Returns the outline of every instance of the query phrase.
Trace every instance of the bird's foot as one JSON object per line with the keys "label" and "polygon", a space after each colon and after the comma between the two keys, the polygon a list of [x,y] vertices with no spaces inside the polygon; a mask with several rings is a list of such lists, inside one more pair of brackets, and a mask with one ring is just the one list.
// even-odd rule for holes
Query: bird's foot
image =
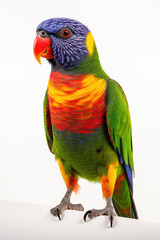
{"label": "bird's foot", "polygon": [[50,210],[51,214],[55,216],[58,216],[59,220],[61,220],[61,216],[60,216],[64,210],[71,209],[69,210],[74,210],[83,211],[84,209],[82,205],[80,204],[73,204],[69,202],[71,201],[65,201],[63,198],[61,202],[61,203],[55,207]]}
{"label": "bird's foot", "polygon": [[98,216],[107,215],[109,218],[110,227],[113,227],[114,219],[115,214],[114,209],[112,205],[112,201],[110,197],[107,198],[107,203],[106,207],[102,209],[97,209],[99,210],[95,209],[89,210],[85,213],[84,218],[85,223],[86,221],[87,216],[91,219]]}
{"label": "bird's foot", "polygon": [[58,216],[59,220],[61,220],[61,216],[59,215],[61,215],[63,211],[68,209],[73,210],[84,211],[84,209],[82,205],[80,204],[74,204],[70,203],[70,198],[72,191],[69,189],[68,189],[60,204],[50,210],[51,214],[55,216]]}

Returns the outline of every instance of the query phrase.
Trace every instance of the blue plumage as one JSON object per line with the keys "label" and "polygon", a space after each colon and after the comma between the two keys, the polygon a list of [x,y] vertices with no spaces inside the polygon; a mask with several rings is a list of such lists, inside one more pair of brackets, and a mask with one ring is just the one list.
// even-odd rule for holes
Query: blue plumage
{"label": "blue plumage", "polygon": [[[85,43],[87,32],[88,34],[89,30],[85,25],[83,25],[79,22],[71,19],[63,18],[57,18],[53,19],[49,19],[40,23],[38,27],[37,26],[37,31],[43,30],[42,29],[48,33],[52,41],[52,45],[53,53],[57,61],[57,64],[66,69],[68,69],[72,68],[77,65],[77,63],[84,59],[88,53],[88,51]],[[54,35],[62,28],[70,28],[73,33],[72,37],[68,39],[64,39],[58,38]]]}
{"label": "blue plumage", "polygon": [[120,163],[121,163],[124,168],[126,174],[128,179],[129,185],[131,189],[131,190],[133,194],[133,173],[131,168],[130,165],[127,165],[124,160],[121,154],[119,154]]}

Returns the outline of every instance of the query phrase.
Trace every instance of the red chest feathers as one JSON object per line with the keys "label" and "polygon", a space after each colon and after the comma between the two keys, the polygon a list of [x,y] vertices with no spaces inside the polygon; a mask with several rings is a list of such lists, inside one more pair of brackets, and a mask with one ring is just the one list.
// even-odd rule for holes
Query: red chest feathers
{"label": "red chest feathers", "polygon": [[96,129],[103,125],[105,120],[106,106],[106,81],[103,79],[99,79],[92,75],[79,75],[73,76],[63,75],[58,72],[51,73],[48,85],[48,89],[47,94],[48,94],[50,114],[52,123],[57,129],[68,132],[85,133],[92,133]]}

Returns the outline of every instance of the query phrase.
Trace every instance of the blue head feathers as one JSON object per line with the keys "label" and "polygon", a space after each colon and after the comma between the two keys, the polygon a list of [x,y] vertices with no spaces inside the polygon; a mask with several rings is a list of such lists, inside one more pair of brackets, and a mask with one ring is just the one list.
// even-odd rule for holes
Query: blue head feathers
{"label": "blue head feathers", "polygon": [[54,58],[55,58],[56,64],[60,65],[63,68],[67,69],[75,67],[82,60],[88,55],[88,50],[85,43],[86,39],[86,36],[89,31],[87,27],[79,22],[78,21],[66,18],[52,18],[54,19],[50,19],[46,20],[39,24],[37,28],[37,32],[41,30],[44,30],[49,36],[52,42],[52,46]]}

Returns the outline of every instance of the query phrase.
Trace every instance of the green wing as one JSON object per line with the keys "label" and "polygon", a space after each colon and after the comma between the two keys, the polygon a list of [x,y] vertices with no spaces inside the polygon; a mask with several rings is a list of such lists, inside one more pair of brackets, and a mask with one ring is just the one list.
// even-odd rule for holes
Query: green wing
{"label": "green wing", "polygon": [[132,141],[132,131],[130,115],[127,100],[123,91],[120,85],[115,81],[111,79],[108,80],[107,93],[107,117],[106,115],[108,129],[111,140],[113,144],[114,148],[120,155],[123,159],[126,165],[129,165],[131,168],[133,172],[134,170],[133,156]]}
{"label": "green wing", "polygon": [[[119,216],[135,218],[138,219],[138,216],[136,208],[133,197],[133,177],[134,165],[133,161],[132,138],[132,131],[130,115],[127,100],[123,91],[120,85],[116,81],[109,79],[107,89],[107,115],[106,117],[109,135],[112,143],[115,150],[118,154],[120,163],[124,173],[117,179],[113,196],[113,203],[116,211]],[[123,180],[123,176],[125,176]],[[121,176],[122,179],[120,180]]]}
{"label": "green wing", "polygon": [[53,141],[52,126],[51,121],[49,107],[49,103],[48,101],[47,90],[44,98],[43,106],[44,120],[44,125],[46,138],[47,140],[48,146],[51,152],[54,153],[53,148]]}

